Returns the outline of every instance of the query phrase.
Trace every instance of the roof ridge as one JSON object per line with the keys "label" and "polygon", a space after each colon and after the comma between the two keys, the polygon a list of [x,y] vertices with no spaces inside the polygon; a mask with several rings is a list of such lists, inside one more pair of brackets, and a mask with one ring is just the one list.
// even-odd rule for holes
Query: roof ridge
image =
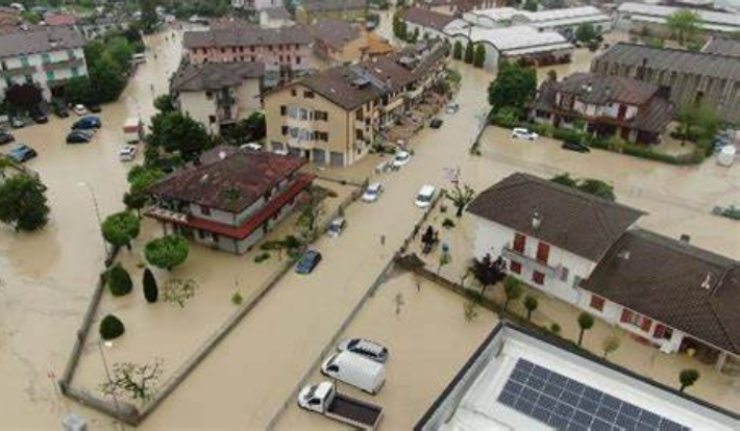
{"label": "roof ridge", "polygon": [[606,54],[617,46],[627,46],[638,47],[644,49],[649,49],[655,51],[670,51],[693,55],[703,55],[710,58],[721,57],[740,61],[739,57],[720,53],[712,53],[700,51],[689,51],[689,50],[671,47],[664,47],[660,48],[642,44],[631,42],[619,41],[603,52],[598,56],[600,57]]}

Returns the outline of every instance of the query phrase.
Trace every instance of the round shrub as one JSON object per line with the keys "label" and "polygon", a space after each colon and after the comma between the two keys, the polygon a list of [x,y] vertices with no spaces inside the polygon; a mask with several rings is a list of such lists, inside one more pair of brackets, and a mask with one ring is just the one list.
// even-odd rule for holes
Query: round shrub
{"label": "round shrub", "polygon": [[107,282],[109,289],[114,296],[123,296],[131,292],[133,285],[131,278],[126,269],[119,264],[117,264],[108,271],[107,278]]}
{"label": "round shrub", "polygon": [[110,314],[104,317],[100,324],[99,332],[102,339],[107,340],[111,340],[119,337],[124,334],[125,328],[121,320],[115,316]]}
{"label": "round shrub", "polygon": [[170,270],[174,267],[183,263],[187,258],[189,251],[187,240],[183,237],[178,235],[169,235],[153,240],[146,244],[144,254],[147,262],[162,269]]}

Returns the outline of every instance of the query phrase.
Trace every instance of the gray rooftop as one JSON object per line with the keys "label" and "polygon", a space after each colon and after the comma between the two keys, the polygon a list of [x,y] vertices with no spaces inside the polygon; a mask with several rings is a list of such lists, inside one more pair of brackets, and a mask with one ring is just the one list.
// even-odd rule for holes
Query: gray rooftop
{"label": "gray rooftop", "polygon": [[16,57],[17,56],[79,48],[83,46],[85,42],[83,35],[72,27],[34,27],[33,30],[25,31],[21,31],[0,35],[0,58]]}
{"label": "gray rooftop", "polygon": [[256,26],[246,25],[231,25],[231,26],[203,31],[187,31],[183,37],[183,47],[188,48],[213,47],[254,46],[259,46],[287,44],[309,45],[312,41],[311,37],[305,27],[299,25],[274,29],[261,28]]}
{"label": "gray rooftop", "polygon": [[175,75],[172,82],[172,90],[179,92],[206,91],[218,90],[226,87],[230,87],[239,85],[245,80],[251,78],[261,78],[264,74],[264,64],[255,62],[235,62],[231,63],[206,63],[197,65],[189,64],[182,67]]}
{"label": "gray rooftop", "polygon": [[367,3],[366,0],[305,0],[301,6],[301,7],[310,12],[321,12],[328,11],[347,10],[362,9],[366,8]]}
{"label": "gray rooftop", "polygon": [[740,57],[740,40],[736,40],[716,37],[706,44],[702,50],[703,53],[722,55],[736,57]]}

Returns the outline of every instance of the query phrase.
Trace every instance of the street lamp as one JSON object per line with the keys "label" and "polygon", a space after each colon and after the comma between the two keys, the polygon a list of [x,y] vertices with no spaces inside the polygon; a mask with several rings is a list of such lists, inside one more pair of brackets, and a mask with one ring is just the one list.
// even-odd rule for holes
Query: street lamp
{"label": "street lamp", "polygon": [[80,187],[84,187],[88,189],[92,200],[99,229],[100,229],[101,239],[103,242],[103,248],[106,255],[108,251],[107,244],[103,235],[102,226],[102,221],[101,217],[98,203],[93,187],[89,183],[85,182],[79,182],[78,185]]}

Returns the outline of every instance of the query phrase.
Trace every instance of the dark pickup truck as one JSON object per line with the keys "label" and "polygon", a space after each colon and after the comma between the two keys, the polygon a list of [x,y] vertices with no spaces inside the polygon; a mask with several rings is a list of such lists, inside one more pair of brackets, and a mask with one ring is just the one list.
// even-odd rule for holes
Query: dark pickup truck
{"label": "dark pickup truck", "polygon": [[328,417],[364,430],[375,430],[382,416],[383,411],[382,407],[368,403],[337,393],[333,383],[327,381],[316,385],[310,385],[303,388],[298,396],[298,405],[302,408],[322,414]]}

